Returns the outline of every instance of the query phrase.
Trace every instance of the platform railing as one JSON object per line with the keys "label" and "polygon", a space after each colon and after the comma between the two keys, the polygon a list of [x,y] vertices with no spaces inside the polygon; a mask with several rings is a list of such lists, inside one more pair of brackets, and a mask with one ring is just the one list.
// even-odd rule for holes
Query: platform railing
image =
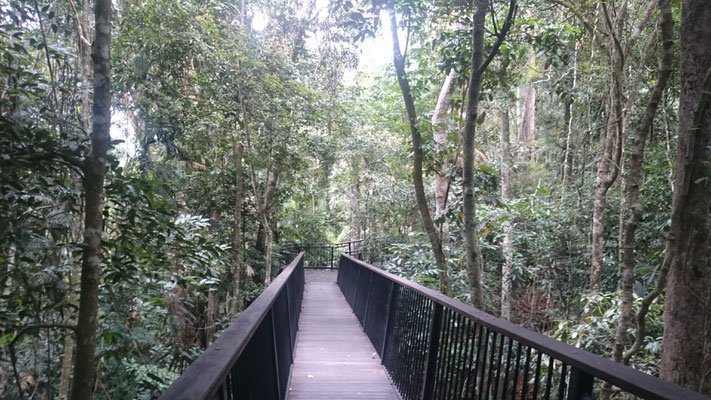
{"label": "platform railing", "polygon": [[299,253],[294,259],[273,281],[255,301],[246,309],[240,315],[197,360],[190,365],[181,375],[161,396],[160,400],[281,400],[285,398],[288,390],[287,386],[294,353],[294,348],[304,288],[303,253]]}
{"label": "platform railing", "polygon": [[335,243],[308,243],[296,242],[283,245],[282,250],[287,256],[291,256],[300,252],[304,252],[304,268],[310,268],[333,269],[338,267],[338,261],[341,254],[346,254],[357,258],[361,258],[363,240]]}
{"label": "platform railing", "polygon": [[606,382],[614,385],[616,399],[685,400],[700,400],[708,398],[684,388],[505,321],[425,287],[388,273],[352,257],[345,255],[340,257],[337,282],[357,318],[381,359],[384,366],[404,400],[425,399],[469,400],[524,399],[590,400],[599,398],[601,383]]}

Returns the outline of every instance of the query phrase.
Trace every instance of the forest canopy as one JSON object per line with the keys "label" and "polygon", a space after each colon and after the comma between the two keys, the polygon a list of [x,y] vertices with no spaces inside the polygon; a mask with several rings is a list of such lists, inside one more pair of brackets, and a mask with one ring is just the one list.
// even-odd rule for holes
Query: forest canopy
{"label": "forest canopy", "polygon": [[[711,396],[711,36],[711,3],[706,0],[469,0],[367,0],[0,0],[0,398],[151,399],[161,393],[262,291],[289,261],[291,244],[362,241],[366,259],[387,270],[514,323]],[[611,387],[604,387],[602,398],[622,398]]]}

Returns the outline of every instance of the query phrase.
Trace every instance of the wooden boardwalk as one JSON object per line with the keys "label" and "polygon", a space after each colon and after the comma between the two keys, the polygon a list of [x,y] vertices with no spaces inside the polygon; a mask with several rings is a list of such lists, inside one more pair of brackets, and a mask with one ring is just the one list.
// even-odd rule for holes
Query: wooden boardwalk
{"label": "wooden boardwalk", "polygon": [[336,283],[337,270],[306,270],[306,284],[295,349],[295,354],[287,400],[314,400],[318,399],[339,400],[359,399],[390,400],[399,400],[400,396],[392,385],[376,353],[342,294]]}

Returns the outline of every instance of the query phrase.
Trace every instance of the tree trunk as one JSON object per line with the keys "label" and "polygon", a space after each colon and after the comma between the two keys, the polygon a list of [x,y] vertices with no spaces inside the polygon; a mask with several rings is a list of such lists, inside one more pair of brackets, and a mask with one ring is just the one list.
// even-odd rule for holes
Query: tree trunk
{"label": "tree trunk", "polygon": [[94,74],[93,115],[91,141],[91,152],[84,162],[85,222],[85,246],[82,258],[81,282],[74,377],[72,388],[72,400],[92,399],[94,380],[96,374],[95,356],[101,253],[101,242],[103,218],[103,195],[107,153],[110,146],[111,104],[111,66],[110,53],[111,31],[111,0],[95,0],[95,37],[92,52]]}
{"label": "tree trunk", "polygon": [[351,233],[350,237],[351,241],[359,241],[361,237],[361,221],[360,198],[360,171],[358,163],[354,155],[350,160],[351,174],[351,180],[348,194],[351,208]]}
{"label": "tree trunk", "polygon": [[[573,161],[573,144],[572,140],[573,124],[573,104],[572,93],[566,97],[565,106],[565,123],[566,127],[565,148],[563,166],[563,190],[564,196],[568,191],[572,183]],[[573,77],[571,85],[571,92],[575,91],[577,83],[577,54],[579,46],[579,42],[576,42],[573,58]]]}
{"label": "tree trunk", "polygon": [[449,236],[448,222],[445,217],[447,200],[449,189],[450,180],[449,175],[451,158],[446,151],[448,146],[448,135],[449,131],[447,121],[447,116],[450,103],[450,99],[454,86],[454,81],[458,78],[458,74],[453,68],[447,76],[441,89],[431,121],[434,132],[435,148],[441,165],[434,177],[435,205],[435,219],[442,219],[440,226],[440,239],[444,245],[448,240]]}
{"label": "tree trunk", "polygon": [[[513,283],[512,278],[513,249],[512,236],[513,226],[511,221],[507,219],[503,224],[503,230],[504,236],[502,246],[502,250],[504,258],[504,262],[502,266],[501,313],[501,317],[507,320],[511,320]],[[510,123],[508,111],[505,109],[500,110],[501,125],[501,196],[506,204],[512,199],[511,186],[511,172],[510,167],[512,159],[510,149]]]}
{"label": "tree trunk", "polygon": [[601,141],[601,146],[596,171],[596,186],[593,207],[591,263],[590,282],[590,292],[597,292],[601,289],[602,281],[602,270],[604,259],[604,216],[608,191],[616,179],[619,173],[619,164],[621,157],[623,137],[624,133],[622,129],[622,87],[621,78],[623,74],[623,62],[621,56],[614,44],[610,43],[608,47],[608,52],[610,64],[610,85],[609,106],[606,131]]}
{"label": "tree trunk", "polygon": [[[82,79],[81,94],[81,127],[84,132],[90,132],[92,124],[92,116],[90,92],[90,87],[92,79],[92,70],[91,47],[83,40],[91,34],[87,28],[91,23],[91,13],[90,4],[87,0],[81,12],[81,16],[77,15],[77,25],[78,61]],[[75,344],[74,334],[70,332],[64,336],[64,344],[60,376],[59,395],[60,400],[68,398],[72,380]],[[73,307],[67,307],[65,311],[68,316],[68,321],[71,325],[76,323],[76,313],[74,307],[78,308],[78,299],[75,291],[71,290],[66,301]],[[72,233],[72,241],[81,241],[82,227],[81,215],[74,218]],[[73,282],[81,275],[81,266],[72,262],[72,270],[69,276],[69,287],[73,287]],[[82,190],[78,174],[72,172],[73,177],[72,181],[73,189],[79,194]]]}
{"label": "tree trunk", "polygon": [[482,80],[482,73],[480,69],[483,63],[484,28],[486,14],[488,6],[488,0],[476,0],[476,11],[473,18],[473,42],[469,81],[467,93],[467,105],[465,123],[463,135],[463,180],[462,185],[463,195],[464,235],[469,292],[473,306],[482,309],[484,304],[482,286],[483,259],[478,241],[476,220],[474,175],[475,161],[475,139],[479,100]]}
{"label": "tree trunk", "polygon": [[613,361],[628,363],[629,358],[623,359],[624,350],[627,340],[627,330],[634,317],[633,304],[633,290],[635,279],[635,253],[636,245],[635,234],[641,220],[643,209],[640,199],[640,187],[643,176],[643,165],[646,142],[652,127],[657,110],[671,72],[674,54],[673,37],[673,19],[669,0],[660,0],[659,5],[661,13],[661,19],[660,23],[662,34],[663,51],[658,73],[658,79],[650,95],[643,118],[630,138],[628,149],[629,153],[626,158],[626,174],[623,179],[623,212],[625,216],[622,222],[620,245],[622,301],[620,308],[620,314],[616,322],[616,330]]}
{"label": "tree trunk", "polygon": [[[270,221],[273,208],[273,199],[275,190],[278,182],[279,172],[280,172],[278,164],[274,164],[270,169],[267,178],[263,195],[263,205],[265,208],[267,222]],[[260,252],[265,252],[267,245],[267,233],[265,229],[265,223],[260,220],[257,235],[256,245],[255,248]],[[257,195],[255,191],[255,196]]]}
{"label": "tree trunk", "polygon": [[711,39],[711,3],[706,0],[685,0],[682,6],[681,29],[681,89],[679,101],[679,130],[671,223],[667,244],[664,263],[668,265],[669,271],[664,319],[663,351],[660,374],[662,378],[711,396],[711,273],[711,216],[709,212],[711,205],[711,152],[708,147],[711,143]]}
{"label": "tree trunk", "polygon": [[235,186],[234,191],[235,199],[233,213],[232,254],[232,263],[233,295],[231,308],[231,312],[235,314],[241,311],[243,307],[243,297],[241,291],[241,286],[242,268],[244,261],[244,257],[242,243],[242,211],[243,193],[242,158],[243,160],[244,147],[241,141],[233,134],[232,138],[233,156],[233,164],[235,171]]}
{"label": "tree trunk", "polygon": [[446,262],[441,243],[431,216],[426,197],[423,178],[423,152],[421,147],[422,141],[418,126],[416,111],[405,69],[405,59],[401,53],[397,29],[397,23],[393,5],[391,2],[389,11],[390,17],[391,34],[393,43],[393,53],[394,65],[406,108],[410,127],[413,149],[413,180],[417,205],[433,251],[440,278],[440,291],[451,297],[451,285],[447,273]]}
{"label": "tree trunk", "polygon": [[526,85],[522,89],[521,117],[518,132],[517,139],[518,143],[523,145],[527,149],[521,155],[521,159],[527,161],[533,161],[533,153],[531,147],[530,149],[531,142],[535,140],[535,111],[536,91],[534,87],[530,85]]}

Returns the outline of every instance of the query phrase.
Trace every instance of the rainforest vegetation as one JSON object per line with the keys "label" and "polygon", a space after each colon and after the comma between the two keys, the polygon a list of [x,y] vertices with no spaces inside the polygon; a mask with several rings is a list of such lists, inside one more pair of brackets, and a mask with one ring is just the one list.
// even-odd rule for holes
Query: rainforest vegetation
{"label": "rainforest vegetation", "polygon": [[0,0],[0,399],[150,399],[161,393],[262,290],[289,260],[283,249],[288,243],[363,240],[365,252],[379,266],[500,317],[711,396],[711,3],[706,0],[151,0]]}

